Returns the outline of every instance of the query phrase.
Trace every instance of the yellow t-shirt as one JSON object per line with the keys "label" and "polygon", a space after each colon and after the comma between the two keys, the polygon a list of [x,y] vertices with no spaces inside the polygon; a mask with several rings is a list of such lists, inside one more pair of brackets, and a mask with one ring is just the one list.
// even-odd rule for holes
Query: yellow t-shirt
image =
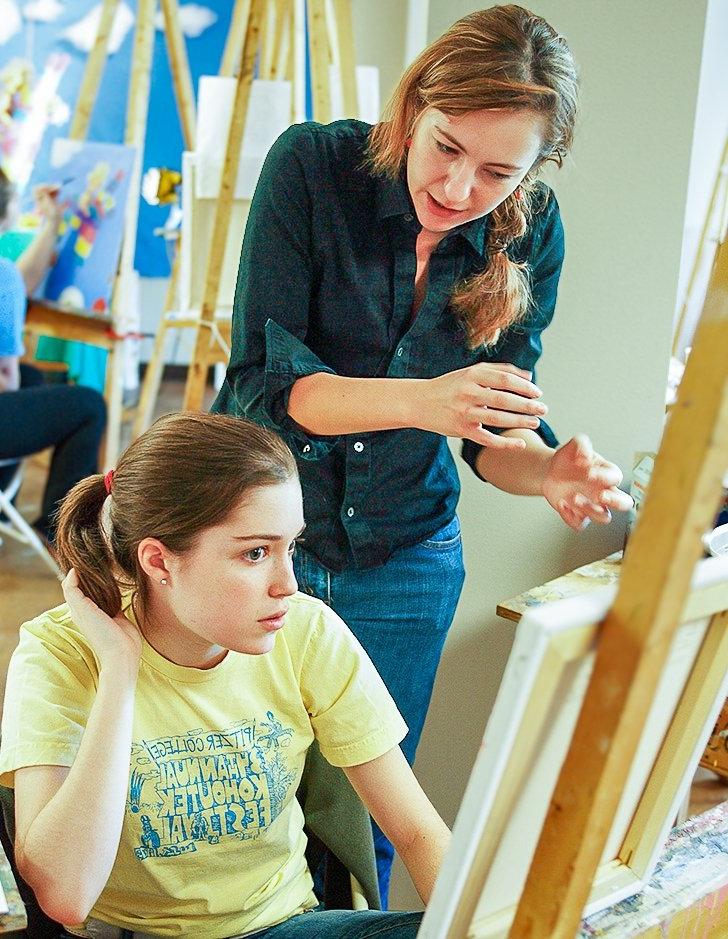
{"label": "yellow t-shirt", "polygon": [[[217,667],[203,670],[172,664],[145,642],[137,684],[129,783],[121,843],[111,875],[90,916],[113,924],[165,936],[190,935],[210,939],[266,928],[316,904],[304,855],[303,815],[295,796],[308,747],[316,737],[325,757],[336,766],[352,766],[377,758],[401,741],[408,729],[368,657],[342,620],[320,601],[297,593],[291,600],[286,625],[277,635],[273,650],[260,656],[230,652]],[[32,765],[73,765],[98,684],[98,664],[88,644],[71,620],[67,606],[61,605],[24,625],[9,667],[0,747],[0,783],[12,786],[14,769]]]}

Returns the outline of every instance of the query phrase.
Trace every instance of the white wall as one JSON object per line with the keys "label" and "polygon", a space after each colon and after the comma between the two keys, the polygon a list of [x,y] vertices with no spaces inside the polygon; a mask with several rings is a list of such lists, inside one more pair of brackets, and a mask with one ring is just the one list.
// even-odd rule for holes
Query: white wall
{"label": "white wall", "polygon": [[[708,0],[700,80],[691,158],[685,224],[685,235],[681,260],[677,316],[685,301],[689,277],[696,257],[700,235],[708,212],[728,134],[728,3],[724,0]],[[715,242],[708,240],[698,265],[681,331],[680,352],[690,343],[702,305],[714,254]],[[723,234],[720,230],[725,218],[721,218],[721,206],[725,206],[725,193],[728,182],[724,175],[707,233],[708,239]]]}
{"label": "white wall", "polygon": [[[590,433],[598,450],[629,470],[635,451],[655,449],[661,432],[665,385],[676,299],[706,0],[612,0],[608,3],[579,0],[530,0],[528,7],[547,18],[569,40],[582,73],[582,114],[572,160],[553,177],[566,225],[567,253],[555,322],[544,336],[544,357],[538,375],[557,433],[564,440],[577,430]],[[512,641],[513,625],[495,616],[496,603],[621,547],[623,523],[573,535],[541,500],[518,499],[487,488],[463,466],[461,514],[469,579],[447,644],[416,765],[417,775],[447,821],[454,819]],[[439,35],[454,20],[480,6],[460,0],[430,0],[429,38]],[[418,901],[400,865],[393,879],[392,907],[411,908]]]}

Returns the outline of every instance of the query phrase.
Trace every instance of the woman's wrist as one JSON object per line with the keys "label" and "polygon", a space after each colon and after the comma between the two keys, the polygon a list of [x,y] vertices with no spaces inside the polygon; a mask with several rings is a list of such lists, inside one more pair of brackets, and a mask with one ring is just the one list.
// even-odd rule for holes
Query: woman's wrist
{"label": "woman's wrist", "polygon": [[398,416],[400,428],[413,428],[426,431],[430,429],[426,422],[426,416],[431,412],[431,407],[428,401],[428,392],[431,387],[431,379],[399,379],[402,386],[402,393],[396,396],[401,409]]}

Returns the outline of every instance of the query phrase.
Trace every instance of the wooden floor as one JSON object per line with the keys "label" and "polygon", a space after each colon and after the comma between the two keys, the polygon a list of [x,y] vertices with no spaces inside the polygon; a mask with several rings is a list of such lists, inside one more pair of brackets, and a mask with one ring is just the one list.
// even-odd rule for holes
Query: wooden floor
{"label": "wooden floor", "polygon": [[[3,688],[8,662],[17,642],[18,624],[63,601],[60,584],[31,549],[11,539],[6,539],[0,547],[0,692]],[[48,453],[37,455],[25,461],[24,478],[17,505],[22,514],[29,519],[36,517],[48,460]],[[728,799],[728,779],[720,778],[708,770],[699,769],[692,787],[689,814],[698,814]],[[183,387],[180,382],[165,382],[160,393],[155,416],[175,410],[181,406]]]}

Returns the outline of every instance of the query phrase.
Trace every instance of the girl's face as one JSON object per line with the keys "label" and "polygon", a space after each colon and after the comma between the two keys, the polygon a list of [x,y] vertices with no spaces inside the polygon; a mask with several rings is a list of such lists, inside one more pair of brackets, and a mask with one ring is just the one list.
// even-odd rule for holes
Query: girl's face
{"label": "girl's face", "polygon": [[441,233],[489,213],[515,190],[539,156],[544,134],[544,119],[537,112],[529,110],[480,110],[458,115],[449,115],[430,107],[422,115],[416,124],[407,158],[407,182],[420,224],[429,232]]}
{"label": "girl's face", "polygon": [[[202,532],[196,545],[182,555],[172,555],[164,549],[164,569],[155,570],[149,609],[144,625],[147,638],[162,655],[179,664],[206,667],[220,661],[228,650],[256,655],[266,653],[273,648],[277,632],[284,627],[289,597],[298,589],[292,565],[295,544],[304,527],[300,484],[296,477],[283,483],[267,485],[251,490],[223,522]],[[164,576],[166,585],[158,583]]]}

